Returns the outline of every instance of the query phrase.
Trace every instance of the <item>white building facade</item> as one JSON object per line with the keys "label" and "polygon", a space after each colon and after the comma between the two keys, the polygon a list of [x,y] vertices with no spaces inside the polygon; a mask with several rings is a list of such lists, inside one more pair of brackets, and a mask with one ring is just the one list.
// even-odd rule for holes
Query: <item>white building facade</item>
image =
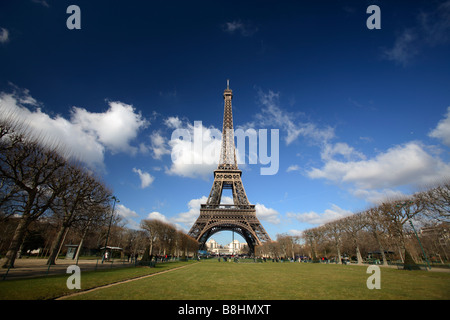
{"label": "white building facade", "polygon": [[235,240],[224,246],[221,245],[211,238],[211,239],[206,242],[207,250],[208,251],[215,254],[221,254],[225,255],[232,254],[237,254],[246,253],[246,249],[247,245],[246,243],[241,243],[237,240]]}

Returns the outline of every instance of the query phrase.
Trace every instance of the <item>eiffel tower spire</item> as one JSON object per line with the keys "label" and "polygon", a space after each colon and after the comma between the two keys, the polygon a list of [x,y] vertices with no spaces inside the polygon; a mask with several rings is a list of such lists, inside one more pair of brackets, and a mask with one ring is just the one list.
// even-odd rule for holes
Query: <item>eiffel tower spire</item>
{"label": "eiffel tower spire", "polygon": [[[227,87],[224,91],[224,106],[223,129],[221,150],[218,168],[214,172],[214,181],[206,204],[201,204],[200,215],[188,233],[200,242],[200,248],[204,248],[206,242],[211,235],[222,230],[230,230],[238,233],[246,240],[249,247],[250,253],[254,253],[255,246],[260,245],[262,242],[271,240],[269,236],[261,224],[256,216],[255,205],[251,205],[249,202],[241,180],[242,171],[238,169],[234,139],[232,108],[231,100],[233,95],[232,91],[229,87],[229,80],[227,80]],[[233,204],[221,204],[222,193],[224,189],[231,189],[233,196]]]}
{"label": "eiffel tower spire", "polygon": [[233,117],[232,112],[232,91],[229,87],[229,80],[227,80],[227,90],[226,88],[223,95],[224,97],[224,111],[223,124],[222,139],[221,152],[220,156],[218,169],[238,169],[234,141]]}
{"label": "eiffel tower spire", "polygon": [[[227,80],[227,90],[226,88],[223,95],[224,99],[224,107],[223,126],[221,150],[218,169],[214,171],[214,176],[215,180],[207,202],[208,205],[219,205],[221,198],[223,189],[232,189],[233,193],[233,199],[236,206],[244,207],[249,205],[249,204],[241,179],[242,171],[238,169],[234,139],[233,119],[232,110],[232,91],[229,87],[229,80]],[[225,173],[233,173],[233,175],[228,175]],[[225,180],[224,177],[228,177]]]}

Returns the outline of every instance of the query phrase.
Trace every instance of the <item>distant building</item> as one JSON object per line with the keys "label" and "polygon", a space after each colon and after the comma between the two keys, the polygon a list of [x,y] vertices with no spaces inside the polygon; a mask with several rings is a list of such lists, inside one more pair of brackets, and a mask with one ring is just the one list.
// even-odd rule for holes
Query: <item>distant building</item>
{"label": "distant building", "polygon": [[237,240],[235,240],[233,241],[227,245],[227,246],[230,251],[230,253],[237,253],[235,254],[241,253],[241,251],[246,244],[247,243],[241,243]]}
{"label": "distant building", "polygon": [[212,238],[207,242],[206,243],[207,249],[210,251],[216,249],[220,248],[219,247],[219,244],[213,239]]}
{"label": "distant building", "polygon": [[232,254],[237,254],[244,253],[246,252],[245,248],[247,248],[247,243],[241,243],[237,240],[235,240],[224,246],[221,245],[211,238],[211,239],[206,242],[207,251],[208,251],[215,254],[221,254],[225,255]]}

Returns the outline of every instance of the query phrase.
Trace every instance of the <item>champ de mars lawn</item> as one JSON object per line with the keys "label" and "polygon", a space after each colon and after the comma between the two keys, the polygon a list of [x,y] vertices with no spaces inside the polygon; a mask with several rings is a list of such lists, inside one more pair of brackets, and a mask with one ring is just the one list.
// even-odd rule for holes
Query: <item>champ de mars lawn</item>
{"label": "champ de mars lawn", "polygon": [[367,272],[368,266],[324,264],[288,263],[247,263],[219,262],[215,259],[198,262],[175,262],[159,264],[154,268],[140,267],[91,272],[81,272],[81,290],[67,288],[66,282],[69,276],[51,276],[43,278],[0,281],[0,300],[17,299],[26,299],[30,300],[63,298],[67,299],[106,300],[110,299],[119,300],[298,300],[304,299],[313,300],[375,300],[380,299],[413,300],[450,300],[450,272],[396,270],[396,268],[380,267],[380,289],[368,289],[367,281],[371,274]]}

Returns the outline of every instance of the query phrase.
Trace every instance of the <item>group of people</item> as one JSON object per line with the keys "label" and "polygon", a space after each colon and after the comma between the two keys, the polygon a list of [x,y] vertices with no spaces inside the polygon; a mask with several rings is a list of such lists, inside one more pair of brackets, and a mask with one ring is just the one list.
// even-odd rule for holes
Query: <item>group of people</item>
{"label": "group of people", "polygon": [[134,255],[130,254],[127,254],[127,261],[131,263],[136,262],[137,262],[138,256],[138,255],[136,252]]}
{"label": "group of people", "polygon": [[[136,254],[132,255],[133,254],[127,254],[127,262],[131,263],[136,262],[137,262],[138,256],[137,252]],[[109,261],[111,257],[111,252],[107,251],[105,251],[104,254],[104,261]]]}
{"label": "group of people", "polygon": [[[226,256],[224,256],[222,257],[224,261],[225,262],[229,261],[230,262],[232,261],[230,256],[228,259]],[[239,262],[239,258],[238,257],[234,257],[234,262]],[[219,255],[218,260],[220,263],[221,259],[221,258]]]}

